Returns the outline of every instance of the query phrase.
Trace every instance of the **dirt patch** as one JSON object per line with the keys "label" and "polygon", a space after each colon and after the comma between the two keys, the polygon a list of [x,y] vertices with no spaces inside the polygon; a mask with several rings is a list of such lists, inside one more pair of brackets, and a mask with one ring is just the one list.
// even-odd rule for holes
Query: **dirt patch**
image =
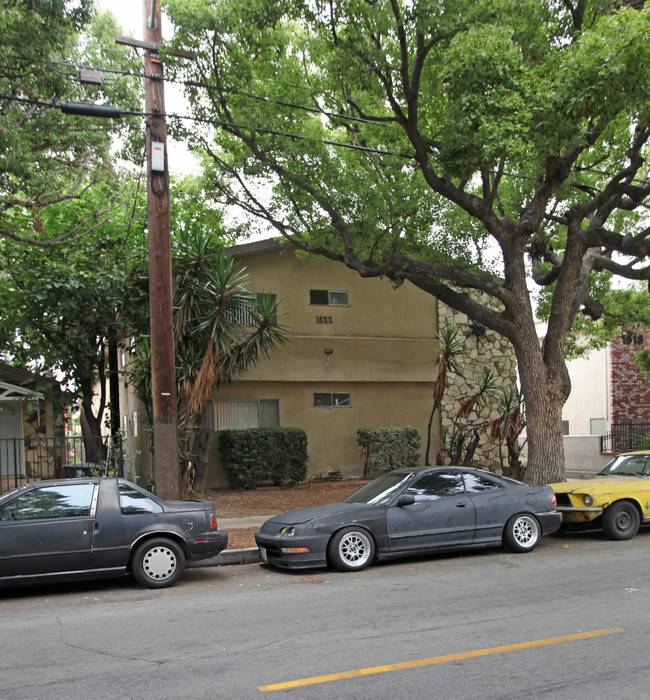
{"label": "dirt patch", "polygon": [[288,510],[338,501],[351,493],[366,482],[357,480],[330,482],[312,482],[291,487],[260,487],[254,490],[219,489],[210,492],[205,496],[214,503],[218,518],[226,518],[245,517],[253,515],[274,515]]}
{"label": "dirt patch", "polygon": [[[260,487],[254,490],[219,489],[211,491],[203,496],[196,496],[211,500],[214,504],[218,519],[247,517],[252,516],[270,516],[294,509],[339,501],[367,482],[358,480],[327,482],[312,482],[291,487]],[[258,528],[233,528],[229,526],[224,528],[228,531],[229,539],[228,549],[238,549],[255,547],[254,534]]]}

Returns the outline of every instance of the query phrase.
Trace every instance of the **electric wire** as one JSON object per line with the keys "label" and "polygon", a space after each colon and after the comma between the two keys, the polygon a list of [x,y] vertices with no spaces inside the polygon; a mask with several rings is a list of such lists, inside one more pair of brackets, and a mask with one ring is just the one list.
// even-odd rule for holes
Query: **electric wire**
{"label": "electric wire", "polygon": [[[243,91],[234,88],[212,85],[203,81],[182,80],[156,75],[156,79],[175,85],[180,85],[184,87],[191,87],[237,95],[261,102],[266,102],[280,106],[347,121],[375,124],[376,120],[333,112],[320,108],[307,106],[275,99],[267,96]],[[62,61],[51,61],[50,64],[67,66],[79,69],[86,69],[119,74],[123,76],[142,78],[152,78],[147,73],[121,69],[108,69]],[[338,94],[331,91],[315,90],[306,87],[272,81],[257,79],[261,82],[266,82],[284,87],[290,87],[319,94]]]}
{"label": "electric wire", "polygon": [[[247,125],[221,120],[204,118],[170,113],[158,113],[133,110],[122,111],[121,116],[133,116],[165,118],[192,121],[213,126],[217,126],[231,130],[248,131],[295,140],[321,144],[339,148],[344,148],[361,152],[413,160],[415,156],[411,154],[403,154],[383,149],[375,148],[354,144],[289,133],[257,126]],[[15,96],[0,94],[0,99],[53,108],[61,108],[61,105],[54,102],[48,102],[31,98],[22,98]]]}

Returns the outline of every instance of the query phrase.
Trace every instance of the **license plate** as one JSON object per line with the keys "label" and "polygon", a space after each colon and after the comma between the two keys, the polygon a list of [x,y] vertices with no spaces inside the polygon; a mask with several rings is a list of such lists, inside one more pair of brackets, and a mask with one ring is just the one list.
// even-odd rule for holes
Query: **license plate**
{"label": "license plate", "polygon": [[266,549],[262,547],[258,547],[260,560],[263,562],[267,562],[267,553]]}

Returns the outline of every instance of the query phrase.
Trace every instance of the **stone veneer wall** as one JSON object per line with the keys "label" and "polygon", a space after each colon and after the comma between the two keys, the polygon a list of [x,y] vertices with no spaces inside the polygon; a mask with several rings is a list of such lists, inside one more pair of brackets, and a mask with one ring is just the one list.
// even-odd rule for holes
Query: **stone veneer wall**
{"label": "stone veneer wall", "polygon": [[[483,336],[476,336],[472,330],[471,321],[466,315],[454,310],[439,301],[438,308],[440,330],[452,324],[456,327],[459,337],[464,336],[465,354],[459,362],[464,374],[449,373],[449,385],[446,391],[441,408],[441,433],[451,434],[454,418],[458,413],[461,401],[465,399],[473,392],[472,383],[477,381],[486,369],[492,370],[499,389],[509,390],[517,387],[517,365],[514,350],[508,340],[488,328]],[[483,431],[475,453],[472,466],[493,471],[500,471],[502,463],[500,456],[500,446],[490,442],[488,431]],[[480,412],[480,419],[486,422],[496,419],[500,414],[496,401],[491,401]],[[502,446],[503,464],[507,466],[506,446]],[[467,420],[471,422],[479,418],[473,411]],[[439,447],[435,442],[432,446],[433,459]]]}

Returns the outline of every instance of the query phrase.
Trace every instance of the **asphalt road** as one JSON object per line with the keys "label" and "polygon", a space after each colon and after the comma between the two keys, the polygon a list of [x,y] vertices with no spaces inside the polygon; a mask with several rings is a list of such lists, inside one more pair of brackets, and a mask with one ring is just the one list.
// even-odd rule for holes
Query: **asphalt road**
{"label": "asphalt road", "polygon": [[531,554],[509,554],[497,550],[461,555],[455,554],[380,564],[353,575],[322,570],[287,575],[255,564],[190,570],[175,588],[158,591],[139,589],[130,579],[0,592],[2,678],[0,697],[9,699],[220,698],[244,699],[290,695],[296,698],[541,698],[614,698],[643,695],[650,684],[647,635],[650,624],[650,529],[628,542],[609,542],[594,534],[547,538]]}

